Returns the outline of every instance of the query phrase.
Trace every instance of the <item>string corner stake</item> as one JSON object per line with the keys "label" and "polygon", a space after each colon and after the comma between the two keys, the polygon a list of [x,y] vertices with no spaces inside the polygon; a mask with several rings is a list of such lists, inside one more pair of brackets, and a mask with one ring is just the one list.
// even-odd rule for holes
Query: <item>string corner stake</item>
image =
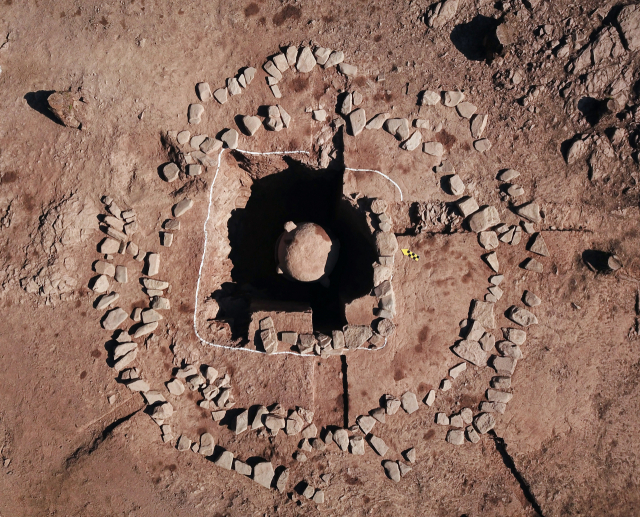
{"label": "string corner stake", "polygon": [[408,249],[401,249],[403,255],[407,256],[415,261],[417,261],[419,260],[419,256],[413,252]]}

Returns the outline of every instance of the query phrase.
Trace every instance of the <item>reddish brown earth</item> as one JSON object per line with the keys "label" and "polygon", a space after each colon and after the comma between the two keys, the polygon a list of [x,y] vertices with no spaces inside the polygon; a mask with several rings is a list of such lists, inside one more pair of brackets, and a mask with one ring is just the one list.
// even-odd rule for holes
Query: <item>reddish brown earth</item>
{"label": "reddish brown earth", "polygon": [[[26,3],[4,0],[0,11],[0,364],[0,516],[92,516],[399,515],[636,515],[640,506],[638,294],[640,287],[637,151],[631,145],[638,120],[638,54],[630,51],[606,64],[614,77],[631,76],[623,103],[592,126],[579,109],[582,78],[567,73],[565,66],[615,15],[615,5],[591,2],[511,3],[518,34],[502,60],[473,60],[474,33],[468,25],[479,15],[498,19],[503,13],[491,2],[462,2],[454,19],[440,29],[429,29],[421,18],[430,4],[417,2],[196,2],[180,4],[145,0],[91,4],[67,1]],[[340,49],[360,73],[352,80],[331,70],[286,75],[281,103],[293,117],[293,129],[240,138],[240,148],[253,150],[304,149],[312,153],[301,161],[316,166],[321,128],[304,109],[323,106],[333,119],[337,93],[356,89],[363,94],[366,112],[444,122],[444,130],[435,136],[479,203],[496,205],[504,222],[518,224],[495,178],[499,169],[516,168],[528,199],[537,199],[545,213],[540,228],[550,250],[542,276],[522,269],[526,239],[518,246],[499,245],[505,295],[496,305],[497,329],[508,324],[503,312],[530,289],[543,299],[513,380],[514,398],[496,422],[496,440],[486,434],[478,445],[453,446],[445,442],[446,428],[434,424],[434,414],[478,406],[492,371],[470,366],[435,403],[410,415],[400,412],[374,428],[390,447],[389,459],[414,446],[418,461],[398,485],[386,478],[379,458],[368,446],[364,457],[342,453],[333,445],[300,464],[291,459],[299,441],[282,433],[270,440],[248,432],[237,436],[196,404],[196,392],[171,397],[162,385],[182,361],[212,365],[231,376],[237,407],[276,403],[314,409],[317,427],[353,425],[356,417],[377,406],[382,395],[414,391],[420,400],[459,360],[450,351],[473,298],[483,298],[490,273],[474,234],[465,231],[458,220],[429,223],[420,235],[413,235],[415,203],[429,203],[438,212],[455,198],[443,192],[433,159],[417,150],[409,154],[384,131],[365,131],[356,138],[346,135],[337,149],[346,167],[376,169],[389,175],[404,192],[402,203],[393,184],[373,173],[345,172],[343,192],[387,199],[400,245],[421,255],[417,263],[397,253],[394,284],[398,298],[397,330],[383,350],[353,352],[341,358],[270,356],[204,347],[193,332],[195,296],[213,169],[193,181],[162,182],[157,168],[168,160],[160,134],[187,128],[186,108],[196,100],[195,83],[208,80],[214,90],[245,65],[260,69],[250,89],[221,106],[211,101],[197,131],[214,135],[242,116],[274,102],[260,66],[281,45],[305,43]],[[136,366],[177,408],[171,426],[194,439],[206,430],[239,458],[263,457],[292,469],[284,495],[217,466],[201,456],[163,443],[158,426],[143,412],[144,400],[121,384],[107,362],[108,332],[102,329],[89,284],[101,234],[97,224],[104,193],[137,211],[141,229],[135,236],[142,249],[162,252],[161,279],[171,282],[171,307],[157,332],[141,345]],[[202,288],[205,296],[231,275],[226,225],[238,197],[254,180],[225,152],[216,185]],[[418,91],[460,89],[490,118],[485,135],[494,146],[484,155],[474,151],[467,123],[449,108],[416,106]],[[568,166],[560,148],[577,134],[601,135],[614,126],[629,132],[605,163],[603,176],[590,178],[586,156]],[[62,126],[46,112],[46,92],[81,88],[87,105],[82,131]],[[138,283],[142,264],[118,255],[114,262],[129,266],[129,283],[118,285],[119,305],[128,312],[147,303]],[[186,195],[195,200],[170,249],[161,249],[158,234],[174,203]],[[614,274],[595,273],[584,264],[584,251],[616,252],[625,266]],[[293,488],[303,479],[326,492],[324,505],[303,499]],[[266,174],[286,168],[281,158],[262,158],[253,165]],[[566,58],[556,58],[551,50],[564,41],[579,42]],[[546,88],[529,103],[521,102],[533,85]],[[612,93],[604,88],[588,94],[602,100]],[[507,78],[518,69],[524,80],[515,85]],[[545,24],[552,35],[536,36]]]}

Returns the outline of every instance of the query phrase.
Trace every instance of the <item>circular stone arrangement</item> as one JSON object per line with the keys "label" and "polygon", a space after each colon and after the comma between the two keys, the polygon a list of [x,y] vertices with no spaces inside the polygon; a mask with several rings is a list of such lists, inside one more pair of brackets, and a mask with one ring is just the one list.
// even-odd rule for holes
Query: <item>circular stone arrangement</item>
{"label": "circular stone arrangement", "polygon": [[[260,406],[257,411],[240,410],[229,427],[237,434],[256,431],[265,438],[282,432],[301,442],[293,459],[301,462],[335,444],[341,451],[363,456],[367,443],[381,458],[392,456],[389,448],[374,431],[375,426],[391,424],[390,419],[401,407],[408,414],[434,406],[439,391],[455,390],[455,382],[469,367],[492,367],[496,372],[478,409],[464,408],[455,414],[435,413],[434,423],[450,427],[445,439],[452,444],[476,443],[496,425],[496,416],[504,413],[511,398],[511,378],[519,361],[523,359],[522,347],[527,339],[527,328],[539,322],[531,310],[543,302],[532,291],[524,291],[522,301],[528,308],[512,306],[504,313],[516,326],[502,329],[503,339],[496,341],[495,307],[503,296],[501,268],[496,250],[501,243],[516,246],[528,235],[527,250],[538,257],[549,257],[548,247],[537,227],[543,220],[536,200],[506,207],[520,218],[519,224],[504,225],[495,206],[480,207],[476,199],[464,195],[465,183],[446,159],[434,170],[450,174],[443,187],[458,198],[455,205],[470,230],[478,234],[478,242],[487,252],[482,258],[493,272],[483,299],[474,299],[462,325],[461,338],[451,350],[464,361],[451,368],[436,389],[429,391],[421,406],[411,390],[401,395],[381,394],[381,405],[356,419],[357,425],[346,429],[329,427],[319,430],[313,422],[313,412],[302,407]],[[137,217],[134,209],[122,210],[110,196],[102,197],[107,213],[101,220],[106,236],[97,247],[105,259],[94,263],[96,275],[89,285],[99,296],[95,308],[106,311],[101,324],[106,330],[116,331],[108,345],[111,352],[110,363],[128,389],[142,393],[148,405],[147,411],[161,429],[163,440],[183,451],[191,450],[208,457],[214,454],[215,438],[209,432],[194,438],[173,430],[170,424],[174,408],[160,391],[154,391],[135,365],[139,349],[137,340],[153,333],[163,319],[162,311],[170,310],[170,283],[153,278],[160,274],[160,253],[143,251],[136,245]],[[324,356],[356,349],[380,348],[394,331],[395,299],[392,284],[394,260],[398,247],[386,201],[375,199],[369,203],[369,220],[379,258],[373,266],[374,292],[379,304],[376,328],[350,325],[327,336],[318,333],[298,336],[287,344],[297,346],[299,353]],[[212,194],[225,149],[237,149],[239,133],[229,127],[222,132],[220,140],[203,135],[192,136],[188,130],[167,133],[166,143],[173,160],[162,168],[162,178],[170,183],[181,177],[193,177],[215,169],[209,193],[208,215],[204,225],[204,248],[196,292],[195,333],[203,343],[220,347],[201,338],[196,319],[202,267],[207,251],[207,225],[212,212]],[[297,228],[288,227],[278,247],[282,273],[306,282],[317,280],[330,268],[335,243],[321,227],[301,225]],[[354,137],[364,130],[383,129],[400,141],[400,147],[410,153],[421,146],[424,153],[441,158],[445,150],[440,142],[423,142],[420,130],[428,123],[416,118],[412,133],[407,119],[389,118],[387,113],[378,114],[367,121],[359,92],[347,92],[337,111],[343,115],[330,122],[333,132],[345,126]],[[202,395],[198,405],[211,411],[213,421],[221,423],[228,409],[235,406],[230,375],[221,375],[212,365],[184,365],[165,384],[168,393],[179,398],[187,388]],[[338,65],[338,72],[348,76],[357,74],[357,68],[344,62],[344,53],[323,48],[289,47],[266,62],[267,83],[276,99],[283,97],[278,85],[284,72],[294,67],[300,73],[309,73],[318,65],[328,68]],[[135,323],[128,331],[119,329],[130,317],[121,307],[111,308],[119,298],[118,292],[110,292],[112,277],[117,282],[128,282],[128,268],[112,263],[116,254],[128,255],[144,265],[141,282],[149,299],[149,308],[135,309],[131,317]],[[260,485],[282,491],[299,482],[289,479],[291,466],[273,466],[267,459],[252,466],[224,449],[211,458],[217,466],[251,477]],[[459,92],[424,92],[418,98],[420,105],[435,105],[443,100],[444,105],[456,110],[463,120],[468,120],[475,150],[486,153],[492,144],[482,137],[488,120]],[[249,66],[227,81],[227,87],[212,91],[206,82],[196,85],[202,103],[212,98],[221,104],[244,91],[255,77],[256,69]],[[241,119],[247,134],[252,135],[262,127],[275,132],[291,127],[293,120],[281,105],[271,106],[264,120],[249,114]],[[195,201],[187,197],[172,205],[173,217],[164,222],[159,244],[169,249],[175,232],[180,231],[180,216],[192,208]],[[269,316],[259,322],[265,353],[276,352],[279,342],[273,320]],[[520,173],[510,168],[497,174],[511,200],[525,195],[524,189],[514,182]],[[381,463],[387,476],[397,482],[411,471],[410,465],[399,460],[386,459]],[[188,107],[188,120],[192,128],[199,123],[206,109],[199,103]],[[519,267],[540,274],[545,269],[539,258],[528,256]],[[318,503],[324,502],[324,492],[306,483],[302,495]],[[401,454],[408,464],[418,461],[415,449],[409,445]],[[238,152],[249,154],[310,154],[306,151]],[[316,121],[325,121],[327,112],[320,108],[310,114]],[[248,199],[246,193],[240,192],[239,199]],[[326,149],[319,149],[321,162]],[[392,180],[380,171],[372,171]],[[233,350],[258,352],[242,348]]]}

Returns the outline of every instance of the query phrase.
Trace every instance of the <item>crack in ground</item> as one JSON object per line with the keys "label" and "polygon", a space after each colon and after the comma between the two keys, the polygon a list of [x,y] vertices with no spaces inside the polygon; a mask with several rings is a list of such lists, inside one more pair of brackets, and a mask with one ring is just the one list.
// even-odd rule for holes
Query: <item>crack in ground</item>
{"label": "crack in ground", "polygon": [[535,497],[531,491],[529,483],[525,479],[517,468],[513,459],[507,450],[507,446],[503,438],[497,436],[494,430],[490,430],[488,434],[492,437],[496,447],[496,449],[500,454],[505,465],[517,481],[521,489],[526,500],[530,503],[534,510],[540,517],[544,517],[542,510]]}
{"label": "crack in ground", "polygon": [[79,447],[66,459],[65,464],[67,469],[71,467],[84,457],[93,453],[108,437],[116,428],[130,419],[142,409],[137,409],[137,410],[125,416],[115,420],[104,428],[102,432],[89,443]]}
{"label": "crack in ground", "polygon": [[347,360],[345,355],[341,355],[342,371],[343,397],[343,402],[344,406],[343,413],[343,426],[346,430],[349,426],[349,404],[348,381],[348,367]]}

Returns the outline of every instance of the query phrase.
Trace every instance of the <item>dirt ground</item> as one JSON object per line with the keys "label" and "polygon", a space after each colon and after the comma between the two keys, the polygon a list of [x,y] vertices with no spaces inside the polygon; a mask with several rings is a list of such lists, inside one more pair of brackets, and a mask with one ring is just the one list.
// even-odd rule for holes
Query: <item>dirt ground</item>
{"label": "dirt ground", "polygon": [[[640,515],[640,349],[638,339],[640,308],[638,121],[639,57],[618,35],[619,3],[461,0],[452,20],[434,29],[425,22],[432,4],[418,1],[288,2],[273,0],[183,3],[157,0],[24,2],[4,0],[0,6],[0,374],[0,516],[261,516],[265,515],[602,516]],[[479,407],[493,370],[470,366],[434,404],[409,415],[401,410],[374,428],[390,447],[387,459],[402,460],[401,452],[414,446],[418,460],[397,485],[385,476],[380,459],[368,445],[364,457],[341,452],[334,444],[301,464],[292,459],[299,441],[281,433],[271,439],[249,431],[238,436],[197,404],[196,391],[173,398],[162,385],[184,363],[211,364],[231,377],[237,408],[278,403],[312,409],[316,426],[351,426],[386,394],[417,393],[419,402],[460,360],[451,351],[472,299],[483,299],[491,272],[481,257],[485,252],[451,207],[454,198],[441,189],[442,173],[434,173],[435,159],[419,151],[407,152],[386,131],[365,131],[356,137],[340,133],[331,167],[377,169],[399,185],[371,173],[345,172],[343,192],[388,200],[399,245],[421,255],[417,263],[397,253],[394,282],[398,303],[397,330],[382,350],[353,352],[342,357],[268,356],[205,346],[194,333],[194,311],[213,167],[197,178],[169,184],[159,178],[159,167],[169,160],[160,135],[189,128],[186,106],[197,101],[194,85],[205,80],[217,89],[246,65],[259,69],[253,84],[222,106],[210,100],[198,132],[214,135],[235,125],[234,116],[256,114],[260,106],[275,104],[261,68],[267,58],[288,44],[320,46],[344,51],[346,61],[359,67],[352,79],[328,69],[290,75],[281,82],[282,102],[294,119],[292,129],[240,137],[239,148],[251,150],[308,150],[301,163],[318,167],[322,128],[305,109],[325,108],[333,120],[338,93],[358,90],[368,117],[378,113],[444,123],[442,132],[423,132],[446,145],[446,156],[480,205],[495,205],[507,225],[520,222],[496,175],[502,169],[516,168],[527,201],[536,200],[542,208],[541,230],[550,252],[541,275],[521,268],[528,236],[517,246],[499,245],[504,295],[496,304],[496,335],[509,323],[504,312],[528,289],[542,298],[511,385],[514,397],[490,434],[477,444],[451,445],[445,441],[447,428],[434,424],[434,413]],[[171,306],[157,332],[145,338],[135,366],[176,407],[171,426],[194,439],[205,431],[241,459],[264,458],[291,469],[286,492],[263,488],[251,479],[217,467],[209,458],[163,443],[159,427],[144,411],[145,399],[120,382],[108,359],[110,333],[103,329],[90,284],[102,234],[98,223],[104,194],[137,211],[140,228],[135,238],[142,249],[162,253],[161,279],[171,283]],[[226,152],[216,184],[200,303],[232,274],[227,229],[239,190],[252,184],[238,156]],[[467,122],[446,106],[418,106],[419,91],[460,89],[490,119],[484,135],[494,146],[483,154],[475,151]],[[81,89],[85,104],[82,130],[62,126],[46,108],[49,92]],[[194,201],[171,248],[161,248],[158,235],[174,203],[187,193]],[[129,282],[117,287],[125,311],[148,306],[138,281],[143,266],[128,256]],[[488,59],[482,46],[500,21],[512,34],[501,55]],[[595,251],[617,254],[624,266],[613,274],[595,271],[586,264]],[[580,55],[612,27],[614,43],[577,70]],[[448,217],[431,221],[416,235],[415,209],[422,202]],[[325,492],[325,502],[317,505],[298,494],[302,480]],[[583,137],[587,151],[567,161],[568,148]],[[260,166],[284,170],[285,160],[266,157]],[[599,109],[610,98],[610,110]]]}

